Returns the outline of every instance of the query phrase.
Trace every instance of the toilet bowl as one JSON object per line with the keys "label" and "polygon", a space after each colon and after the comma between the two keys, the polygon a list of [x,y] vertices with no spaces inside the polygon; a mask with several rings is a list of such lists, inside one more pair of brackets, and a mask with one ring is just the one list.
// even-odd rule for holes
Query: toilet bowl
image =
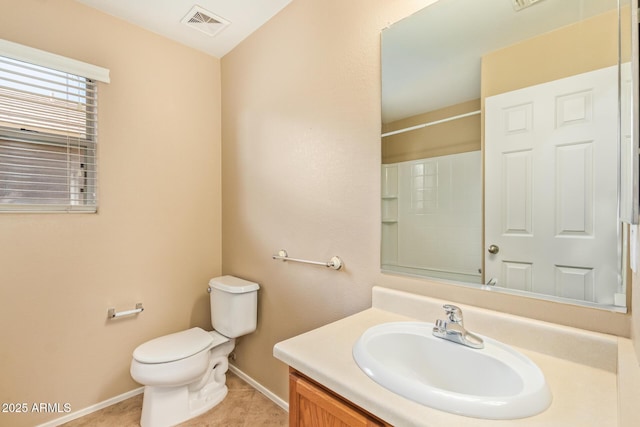
{"label": "toilet bowl", "polygon": [[235,338],[254,331],[257,323],[257,296],[258,284],[231,276],[224,276],[211,279],[209,286],[213,331],[206,331],[197,327],[153,339],[140,345],[134,350],[130,371],[132,378],[144,386],[143,406],[140,423],[141,427],[166,427],[175,425],[195,417],[211,409],[221,402],[227,394],[226,375],[228,368],[228,357],[235,345]]}

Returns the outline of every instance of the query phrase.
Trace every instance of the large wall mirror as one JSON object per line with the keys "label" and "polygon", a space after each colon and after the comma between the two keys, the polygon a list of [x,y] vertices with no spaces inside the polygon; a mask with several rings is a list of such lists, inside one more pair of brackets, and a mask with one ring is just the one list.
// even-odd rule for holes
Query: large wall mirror
{"label": "large wall mirror", "polygon": [[383,272],[433,278],[498,291],[620,311],[626,311],[630,245],[629,233],[635,232],[638,202],[637,77],[637,14],[637,0],[440,0],[382,31],[382,152],[381,189],[382,229],[381,262]]}

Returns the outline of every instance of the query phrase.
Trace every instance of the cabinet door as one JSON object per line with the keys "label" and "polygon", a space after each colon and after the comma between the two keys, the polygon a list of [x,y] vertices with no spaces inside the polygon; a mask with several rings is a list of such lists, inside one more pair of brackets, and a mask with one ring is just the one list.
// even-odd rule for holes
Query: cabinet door
{"label": "cabinet door", "polygon": [[385,424],[375,420],[352,405],[302,377],[292,373],[290,377],[290,400],[289,405],[290,416],[289,423],[290,427],[384,427]]}

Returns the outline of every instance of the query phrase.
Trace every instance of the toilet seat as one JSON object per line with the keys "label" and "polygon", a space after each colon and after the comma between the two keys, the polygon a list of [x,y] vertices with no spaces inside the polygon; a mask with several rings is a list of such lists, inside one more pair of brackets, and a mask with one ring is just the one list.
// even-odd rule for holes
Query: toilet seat
{"label": "toilet seat", "polygon": [[198,327],[195,327],[190,329],[160,337],[151,340],[137,347],[133,353],[133,358],[140,363],[151,364],[169,363],[190,357],[204,350],[221,344],[230,340],[214,331],[208,332]]}
{"label": "toilet seat", "polygon": [[[134,352],[134,356],[131,363],[130,372],[133,379],[146,386],[160,387],[164,390],[171,388],[176,389],[182,386],[191,384],[203,378],[207,369],[213,368],[212,361],[218,363],[227,358],[235,345],[235,340],[226,337],[215,331],[207,332],[199,328],[193,328],[188,330],[157,338],[141,345]],[[184,344],[184,348],[176,347]]]}

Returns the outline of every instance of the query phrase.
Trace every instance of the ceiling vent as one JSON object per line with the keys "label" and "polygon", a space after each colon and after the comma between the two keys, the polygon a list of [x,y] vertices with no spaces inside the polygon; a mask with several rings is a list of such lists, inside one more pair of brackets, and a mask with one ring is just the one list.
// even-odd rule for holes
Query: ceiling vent
{"label": "ceiling vent", "polygon": [[533,5],[542,0],[512,0],[512,3],[515,10],[518,11]]}
{"label": "ceiling vent", "polygon": [[190,27],[198,30],[210,36],[214,36],[228,26],[230,22],[198,6],[194,6],[186,16],[180,21]]}

